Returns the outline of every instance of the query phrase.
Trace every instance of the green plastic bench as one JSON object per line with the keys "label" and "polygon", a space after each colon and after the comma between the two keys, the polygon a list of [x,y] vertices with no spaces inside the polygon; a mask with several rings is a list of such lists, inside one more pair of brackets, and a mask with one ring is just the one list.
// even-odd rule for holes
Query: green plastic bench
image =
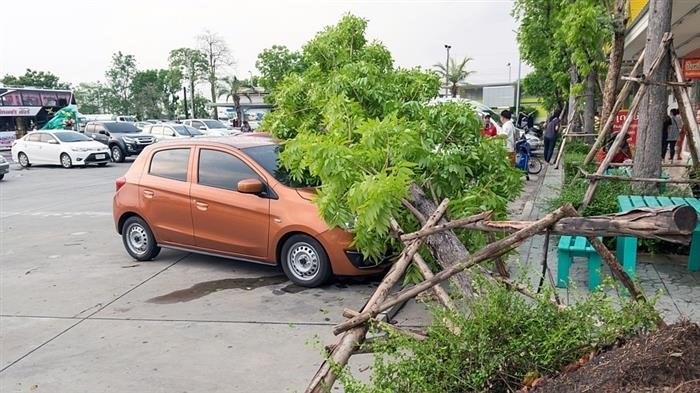
{"label": "green plastic bench", "polygon": [[601,266],[601,258],[597,252],[584,236],[561,236],[558,245],[557,287],[564,288],[568,287],[569,277],[569,270],[574,257],[586,257],[588,262],[588,270],[589,278],[588,282],[589,290],[593,291],[601,284],[601,276],[600,272]]}
{"label": "green plastic bench", "polygon": [[[635,208],[644,207],[657,207],[675,205],[688,205],[694,208],[697,213],[700,214],[700,199],[695,198],[667,197],[628,195],[621,195],[617,198],[621,213]],[[624,268],[632,278],[634,277],[636,270],[638,238],[630,236],[621,236],[617,238],[617,248],[616,252],[618,260],[622,263]],[[696,227],[691,236],[691,246],[688,261],[688,270],[693,272],[700,271],[700,222]]]}

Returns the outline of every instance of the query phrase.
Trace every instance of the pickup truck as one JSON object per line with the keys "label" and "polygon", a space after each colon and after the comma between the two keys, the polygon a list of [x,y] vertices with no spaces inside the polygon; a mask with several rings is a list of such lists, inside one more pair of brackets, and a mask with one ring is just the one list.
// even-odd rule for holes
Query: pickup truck
{"label": "pickup truck", "polygon": [[109,146],[113,162],[124,162],[126,157],[138,155],[146,146],[155,143],[156,139],[151,135],[142,133],[133,123],[126,122],[106,121],[88,122],[85,127],[84,133],[93,139]]}

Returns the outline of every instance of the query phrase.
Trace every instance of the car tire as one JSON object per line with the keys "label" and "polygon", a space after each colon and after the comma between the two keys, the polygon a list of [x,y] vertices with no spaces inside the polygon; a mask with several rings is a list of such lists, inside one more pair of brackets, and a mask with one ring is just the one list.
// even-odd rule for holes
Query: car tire
{"label": "car tire", "polygon": [[307,235],[301,234],[297,234],[290,237],[284,244],[281,251],[280,260],[281,267],[285,274],[294,284],[305,287],[318,287],[328,281],[332,275],[332,271],[329,259],[321,244],[315,239]]}
{"label": "car tire", "polygon": [[111,149],[111,156],[113,161],[116,162],[121,163],[125,161],[125,158],[123,150],[117,145],[113,145]]}
{"label": "car tire", "polygon": [[140,217],[134,216],[127,219],[123,225],[122,234],[122,239],[127,252],[135,259],[139,261],[147,261],[156,257],[159,253],[161,249],[157,244],[156,240],[148,224]]}
{"label": "car tire", "polygon": [[99,167],[103,167],[107,166],[108,163],[106,162],[102,162],[97,164]]}
{"label": "car tire", "polygon": [[67,169],[72,168],[73,165],[70,157],[67,153],[63,153],[60,157],[60,162],[62,167]]}
{"label": "car tire", "polygon": [[27,168],[31,166],[31,164],[28,159],[27,155],[23,152],[19,152],[21,153],[18,153],[18,161],[20,166],[24,168]]}
{"label": "car tire", "polygon": [[5,174],[3,173],[4,174],[0,174],[0,180],[2,180],[4,178]]}

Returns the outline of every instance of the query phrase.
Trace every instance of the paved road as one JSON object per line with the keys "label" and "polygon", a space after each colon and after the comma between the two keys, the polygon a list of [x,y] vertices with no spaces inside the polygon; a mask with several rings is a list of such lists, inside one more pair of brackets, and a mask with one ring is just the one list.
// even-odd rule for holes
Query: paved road
{"label": "paved road", "polygon": [[[139,263],[128,257],[112,224],[111,201],[115,179],[127,170],[129,162],[100,168],[33,167],[23,171],[13,164],[11,173],[0,184],[0,388],[1,392],[281,392],[302,390],[320,363],[320,349],[312,344],[317,336],[324,343],[331,342],[330,326],[340,321],[343,307],[360,308],[377,284],[371,281],[341,281],[319,289],[305,289],[292,285],[274,268],[165,249],[155,261]],[[355,371],[370,361],[365,354],[352,361]]]}

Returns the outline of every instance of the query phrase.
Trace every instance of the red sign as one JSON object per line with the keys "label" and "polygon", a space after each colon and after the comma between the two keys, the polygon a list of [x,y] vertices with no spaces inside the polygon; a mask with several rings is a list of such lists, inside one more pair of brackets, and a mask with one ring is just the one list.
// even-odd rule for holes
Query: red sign
{"label": "red sign", "polygon": [[700,58],[691,58],[687,59],[684,59],[682,64],[683,78],[687,80],[688,79],[700,79]]}
{"label": "red sign", "polygon": [[[628,110],[622,108],[617,114],[614,121],[612,128],[612,132],[617,132],[621,130],[624,123],[627,118],[628,114]],[[636,145],[636,137],[638,126],[639,114],[637,112],[632,120],[628,130],[628,135],[629,141],[631,145]]]}

